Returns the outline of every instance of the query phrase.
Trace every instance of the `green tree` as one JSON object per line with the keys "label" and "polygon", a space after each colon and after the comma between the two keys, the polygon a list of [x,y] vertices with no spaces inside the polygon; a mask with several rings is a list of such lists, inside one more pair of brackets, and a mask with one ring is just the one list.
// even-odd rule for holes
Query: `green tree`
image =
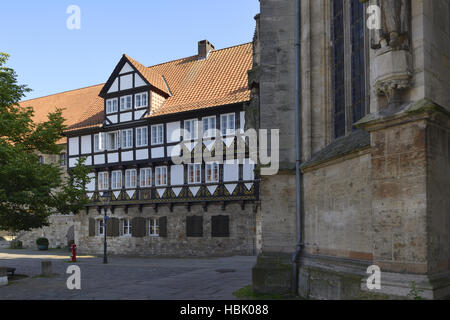
{"label": "green tree", "polygon": [[49,114],[47,121],[37,124],[33,122],[33,107],[19,107],[20,101],[30,89],[26,86],[17,84],[17,75],[13,69],[4,67],[9,55],[0,52],[0,230],[24,231],[48,225],[48,217],[52,214],[58,212],[64,214],[72,213],[76,214],[84,207],[87,202],[85,195],[85,186],[90,180],[87,175],[89,169],[83,165],[84,159],[80,160],[75,168],[66,177],[58,165],[52,164],[41,164],[38,160],[37,150],[43,154],[58,154],[62,148],[56,143],[61,137],[65,127],[61,108]]}

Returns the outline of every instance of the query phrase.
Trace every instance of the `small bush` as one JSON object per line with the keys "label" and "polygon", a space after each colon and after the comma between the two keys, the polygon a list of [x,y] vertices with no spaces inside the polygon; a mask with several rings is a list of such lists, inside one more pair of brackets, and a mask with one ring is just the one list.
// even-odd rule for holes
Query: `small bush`
{"label": "small bush", "polygon": [[39,245],[48,246],[49,244],[49,240],[46,238],[39,238],[36,240],[36,244]]}
{"label": "small bush", "polygon": [[22,249],[22,242],[18,240],[14,240],[10,242],[10,248],[13,249]]}

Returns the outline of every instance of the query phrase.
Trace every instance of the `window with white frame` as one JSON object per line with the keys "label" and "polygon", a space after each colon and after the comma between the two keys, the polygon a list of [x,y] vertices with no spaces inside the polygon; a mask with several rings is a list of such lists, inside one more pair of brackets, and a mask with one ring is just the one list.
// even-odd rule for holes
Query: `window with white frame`
{"label": "window with white frame", "polygon": [[159,219],[153,218],[149,218],[148,220],[149,232],[149,236],[159,236]]}
{"label": "window with white frame", "polygon": [[140,93],[135,95],[135,108],[143,108],[148,106],[148,96],[147,92],[143,92],[145,93]]}
{"label": "window with white frame", "polygon": [[109,188],[109,179],[108,181],[109,176],[108,172],[99,172],[98,175],[98,190],[108,190]]}
{"label": "window with white frame", "polygon": [[188,183],[190,184],[201,183],[201,164],[188,164]]}
{"label": "window with white frame", "polygon": [[121,133],[121,148],[123,149],[132,148],[133,146],[133,129],[129,129],[120,131]]}
{"label": "window with white frame", "polygon": [[118,99],[116,98],[112,98],[114,99],[110,99],[106,100],[106,113],[108,114],[112,113],[116,113],[118,110]]}
{"label": "window with white frame", "polygon": [[136,128],[136,147],[140,147],[147,146],[148,144],[148,128],[146,127],[139,127],[141,128]]}
{"label": "window with white frame", "polygon": [[130,169],[125,171],[125,188],[136,188],[137,184],[137,170],[135,169]]}
{"label": "window with white frame", "polygon": [[116,150],[120,147],[119,132],[117,131],[113,131],[115,132],[110,132],[106,133],[106,144],[107,150]]}
{"label": "window with white frame", "polygon": [[120,97],[120,110],[123,111],[129,110],[132,109],[132,97],[133,96],[130,95],[126,96]]}
{"label": "window with white frame", "polygon": [[98,219],[96,220],[97,224],[97,235],[100,236],[104,236],[104,220],[102,219]]}
{"label": "window with white frame", "polygon": [[151,187],[152,185],[152,169],[150,168],[143,168],[141,169],[140,170],[140,187]]}
{"label": "window with white frame", "polygon": [[185,120],[184,123],[184,140],[188,140],[197,139],[198,137],[198,120],[196,119],[192,119],[190,120]]}
{"label": "window with white frame", "polygon": [[202,125],[203,137],[207,138],[209,137],[213,137],[215,136],[216,124],[216,117],[214,116],[210,116],[212,117],[204,117],[202,120]]}
{"label": "window with white frame", "polygon": [[155,185],[158,186],[163,186],[167,185],[167,167],[165,166],[161,166],[163,167],[156,167],[155,170]]}
{"label": "window with white frame", "polygon": [[132,226],[131,224],[131,220],[127,218],[128,219],[122,219],[122,235],[125,236],[130,236],[131,234],[131,230]]}
{"label": "window with white frame", "polygon": [[221,115],[221,131],[222,135],[233,135],[235,132],[235,114],[233,113],[229,113],[231,114],[227,114]]}
{"label": "window with white frame", "polygon": [[111,175],[111,189],[116,190],[121,189],[122,187],[122,171],[113,171]]}
{"label": "window with white frame", "polygon": [[164,140],[164,129],[163,124],[158,124],[160,125],[152,125],[151,130],[151,135],[152,145],[155,145],[162,144]]}
{"label": "window with white frame", "polygon": [[218,182],[219,180],[219,164],[216,162],[212,163],[209,163],[205,164],[205,182],[207,183]]}
{"label": "window with white frame", "polygon": [[98,152],[103,151],[106,149],[106,134],[104,133],[94,134],[94,152]]}
{"label": "window with white frame", "polygon": [[60,165],[62,166],[66,166],[67,162],[67,153],[63,152],[60,155]]}

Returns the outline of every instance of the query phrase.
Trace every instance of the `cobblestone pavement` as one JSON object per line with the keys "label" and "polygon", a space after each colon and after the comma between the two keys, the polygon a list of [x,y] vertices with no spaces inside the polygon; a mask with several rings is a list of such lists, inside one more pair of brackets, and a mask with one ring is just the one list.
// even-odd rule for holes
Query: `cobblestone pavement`
{"label": "cobblestone pavement", "polygon": [[[103,265],[102,257],[86,256],[81,256],[77,263],[69,263],[69,252],[52,250],[44,252],[29,250],[20,250],[0,249],[0,267],[16,267],[16,274],[25,275],[30,277],[10,281],[9,285],[0,287],[0,300],[15,299],[23,300],[32,299],[142,299],[166,299],[170,300],[189,299],[213,300],[234,299],[233,292],[251,283],[251,269],[257,258],[244,256],[212,258],[165,258],[125,257],[115,256],[109,257],[109,264]],[[66,284],[67,279],[70,275],[66,273],[66,269],[73,264],[79,265],[81,272],[81,290],[68,290]],[[51,260],[54,277],[40,277],[41,260]]]}

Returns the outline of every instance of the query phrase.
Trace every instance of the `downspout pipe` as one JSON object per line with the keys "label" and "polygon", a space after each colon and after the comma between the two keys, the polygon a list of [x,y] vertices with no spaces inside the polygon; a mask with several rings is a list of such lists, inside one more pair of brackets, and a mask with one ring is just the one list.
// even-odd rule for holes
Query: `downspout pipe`
{"label": "downspout pipe", "polygon": [[292,258],[292,283],[291,287],[293,295],[298,295],[298,290],[299,260],[302,248],[301,217],[302,219],[301,210],[301,182],[302,178],[300,169],[302,152],[301,151],[301,130],[300,126],[301,122],[300,113],[300,92],[301,88],[300,81],[300,72],[299,68],[300,64],[300,0],[294,0],[295,2],[295,58],[294,73],[295,71],[295,102],[294,100],[295,108],[295,120],[296,166],[296,199],[297,243],[296,250]]}

